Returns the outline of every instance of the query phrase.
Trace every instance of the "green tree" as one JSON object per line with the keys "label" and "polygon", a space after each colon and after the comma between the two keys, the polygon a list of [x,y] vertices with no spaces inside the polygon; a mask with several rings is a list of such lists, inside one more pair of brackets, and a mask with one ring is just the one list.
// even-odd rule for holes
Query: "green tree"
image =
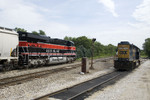
{"label": "green tree", "polygon": [[66,37],[65,35],[64,40],[72,41],[72,38],[67,36]]}
{"label": "green tree", "polygon": [[[67,36],[63,39],[65,40],[72,41],[74,42],[77,49],[76,52],[77,50],[77,56],[78,58],[85,57],[91,57],[91,54],[92,50],[91,52],[92,44],[92,39],[90,39],[85,36],[77,37],[78,38],[72,37],[67,37]],[[94,54],[95,58],[97,56],[103,56],[107,55],[112,56],[115,54],[116,46],[115,46],[111,44],[110,44],[106,46],[97,41],[95,41],[94,44]]]}
{"label": "green tree", "polygon": [[146,38],[148,39],[145,39],[145,43],[143,44],[143,48],[145,53],[149,58],[150,56],[150,38]]}
{"label": "green tree", "polygon": [[32,31],[33,34],[39,35],[39,33],[35,31]]}
{"label": "green tree", "polygon": [[28,31],[22,28],[17,28],[16,26],[15,30],[18,32],[19,31],[23,32],[27,32]]}
{"label": "green tree", "polygon": [[140,56],[142,57],[146,57],[146,55],[144,51],[145,50],[140,50]]}
{"label": "green tree", "polygon": [[43,30],[39,30],[39,32],[35,31],[32,31],[33,34],[40,35],[46,35],[46,34]]}
{"label": "green tree", "polygon": [[103,55],[104,51],[104,45],[100,44],[102,43],[96,41],[94,44],[94,56],[99,56]]}
{"label": "green tree", "polygon": [[72,42],[76,42],[75,43],[76,46],[83,45],[83,47],[87,48],[85,49],[90,49],[92,44],[92,40],[87,38],[86,36],[83,36],[76,38],[76,40]]}
{"label": "green tree", "polygon": [[42,35],[46,35],[46,34],[43,30],[39,30],[39,34]]}

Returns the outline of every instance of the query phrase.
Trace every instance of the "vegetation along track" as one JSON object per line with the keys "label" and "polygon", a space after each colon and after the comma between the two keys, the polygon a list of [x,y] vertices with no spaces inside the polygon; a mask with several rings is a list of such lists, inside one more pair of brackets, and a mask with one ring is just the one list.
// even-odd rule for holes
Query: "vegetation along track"
{"label": "vegetation along track", "polygon": [[59,72],[65,71],[69,71],[70,70],[78,67],[82,65],[80,64],[76,64],[74,65],[66,66],[62,68],[51,69],[49,70],[37,72],[23,75],[12,77],[0,79],[0,88],[1,88],[14,85],[24,83],[22,82],[26,82],[32,80],[36,78],[39,78],[47,76],[47,75]]}
{"label": "vegetation along track", "polygon": [[84,98],[85,98],[91,94],[91,92],[95,92],[98,89],[100,89],[114,83],[118,80],[122,78],[128,74],[130,72],[125,71],[123,72],[115,71],[104,75],[88,81],[84,82],[68,88],[66,88],[62,90],[58,91],[54,93],[48,94],[44,96],[34,99],[37,100],[42,100],[53,98],[64,100],[84,100]]}

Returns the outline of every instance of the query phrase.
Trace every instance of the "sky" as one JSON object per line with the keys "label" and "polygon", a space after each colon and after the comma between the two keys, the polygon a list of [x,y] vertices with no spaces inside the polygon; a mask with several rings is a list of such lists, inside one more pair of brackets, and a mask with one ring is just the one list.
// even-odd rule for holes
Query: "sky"
{"label": "sky", "polygon": [[15,27],[24,28],[29,32],[41,30],[45,31],[47,35],[53,38],[58,38],[62,39],[66,36],[73,37],[86,36],[89,38],[96,38],[97,41],[105,45],[112,44],[116,46],[121,41],[129,41],[137,46],[142,49],[142,46],[146,38],[150,38],[150,0],[0,0],[0,26],[14,29]]}

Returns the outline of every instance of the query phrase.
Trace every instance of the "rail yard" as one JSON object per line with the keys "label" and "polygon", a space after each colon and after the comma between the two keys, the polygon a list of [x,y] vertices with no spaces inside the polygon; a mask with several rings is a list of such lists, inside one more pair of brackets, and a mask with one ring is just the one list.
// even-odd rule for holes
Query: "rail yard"
{"label": "rail yard", "polygon": [[[140,58],[140,49],[136,46],[128,41],[121,41],[116,48],[116,53],[113,49],[114,46],[110,45],[112,50],[111,57],[104,58],[100,58],[94,59],[94,42],[96,41],[96,38],[90,39],[91,44],[91,48],[90,52],[80,45],[80,47],[76,47],[73,41],[69,40],[53,38],[46,36],[25,32],[15,31],[11,29],[0,27],[1,36],[0,51],[0,99],[5,100],[49,100],[47,99],[54,100],[52,99],[71,100],[98,99],[102,97],[101,94],[106,92],[106,97],[108,98],[103,98],[105,95],[101,98],[106,100],[115,99],[137,99],[136,96],[137,94],[139,100],[144,96],[144,100],[150,100],[148,93],[150,92],[149,83],[149,70],[150,62],[148,59],[144,59]],[[113,95],[118,95],[115,90],[124,92],[117,92],[124,96],[107,97],[107,89],[114,86],[120,86],[111,90],[116,92],[111,92],[116,94]],[[7,44],[7,39],[9,36],[11,40]],[[128,93],[132,94],[134,96],[128,96]],[[135,92],[137,87],[139,93]],[[124,80],[124,83],[118,83]],[[92,55],[88,57],[88,53]],[[135,77],[140,74],[142,76]],[[115,54],[113,57],[113,51]],[[4,44],[6,41],[7,45]],[[109,51],[106,51],[105,56],[107,52]],[[77,60],[77,58],[81,58]],[[131,82],[130,84],[129,79]],[[129,84],[126,83],[129,82]],[[97,92],[97,94],[94,93]],[[100,56],[95,56],[96,57]]]}
{"label": "rail yard", "polygon": [[45,0],[44,2],[41,0],[0,0],[0,56],[0,100],[150,100],[150,24],[150,0],[74,0]]}
{"label": "rail yard", "polygon": [[[138,90],[137,92],[132,92],[136,94],[134,94],[130,97],[126,94],[128,94],[128,89],[131,91],[132,89],[133,88],[133,90],[139,86],[141,86],[138,88],[140,92],[144,91],[145,92],[144,96],[146,95],[146,97],[142,100],[149,100],[149,98],[147,94],[148,93],[150,92],[149,89],[149,73],[148,73],[150,70],[149,66],[150,62],[149,60],[143,60],[141,61],[141,65],[136,69],[132,71],[128,72],[126,71],[122,72],[118,72],[118,70],[114,77],[113,75],[108,76],[105,74],[113,73],[116,71],[113,66],[113,58],[103,58],[95,60],[94,61],[94,66],[95,70],[90,70],[90,72],[85,74],[80,74],[81,68],[81,62],[77,62],[69,64],[58,65],[54,65],[50,67],[44,67],[35,69],[21,70],[14,70],[7,72],[1,72],[0,75],[0,81],[1,79],[0,88],[0,98],[3,100],[13,99],[14,100],[29,100],[33,99],[42,100],[50,100],[61,99],[66,100],[67,95],[61,98],[56,96],[52,96],[52,94],[57,93],[63,90],[68,90],[73,87],[76,86],[80,85],[81,83],[85,83],[85,84],[91,80],[102,76],[107,76],[106,80],[102,80],[93,86],[88,88],[89,87],[85,86],[86,87],[87,87],[82,93],[78,92],[72,99],[78,99],[99,100],[98,98],[102,98],[106,100],[112,99],[113,100],[121,98],[120,100],[124,98],[129,99],[129,98],[136,99],[135,95],[138,95],[140,100],[140,95],[142,98],[142,93],[141,95],[137,94]],[[126,86],[126,80],[132,87],[128,86],[129,85]],[[128,88],[124,89],[122,89],[123,87],[124,86],[128,87]],[[136,83],[138,86],[133,87]],[[122,91],[126,91],[125,92],[124,96]],[[143,81],[144,83],[140,82],[138,81]],[[120,95],[118,96],[113,97],[115,96],[114,95]],[[107,97],[107,93],[108,95],[110,97]],[[69,91],[67,94],[69,95]],[[113,91],[113,93],[110,92]],[[135,76],[138,75],[137,77]],[[133,84],[132,82],[133,79]]]}

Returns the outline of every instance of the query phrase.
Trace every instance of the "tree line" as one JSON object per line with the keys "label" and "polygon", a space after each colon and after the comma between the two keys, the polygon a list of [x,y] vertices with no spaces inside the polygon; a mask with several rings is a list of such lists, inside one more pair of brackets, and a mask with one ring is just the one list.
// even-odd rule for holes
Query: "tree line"
{"label": "tree line", "polygon": [[[30,32],[37,35],[46,35],[46,34],[43,30],[39,30],[39,32],[35,31]],[[22,28],[17,28],[16,26],[15,30],[18,32],[19,31],[23,32],[27,32],[28,31]]]}
{"label": "tree line", "polygon": [[[74,42],[77,49],[77,56],[78,58],[85,57],[91,57],[92,55],[92,48],[91,50],[92,46],[92,39],[90,39],[85,36],[77,37],[78,38],[71,37],[67,37],[67,36],[63,39],[67,40],[72,41]],[[94,57],[105,56],[114,56],[116,52],[117,47],[111,44],[107,45],[104,45],[97,41],[94,44]],[[140,51],[141,57],[146,57],[150,58],[150,38],[147,38],[143,44],[143,50]]]}
{"label": "tree line", "polygon": [[94,57],[107,56],[111,56],[115,55],[116,49],[117,47],[111,44],[107,45],[104,45],[97,41],[94,42],[94,48],[92,45],[92,39],[90,39],[85,36],[77,37],[78,38],[72,37],[67,37],[67,36],[63,39],[66,40],[73,41],[76,47],[77,57],[77,58],[86,57],[91,57],[92,55],[92,49],[93,51],[93,55]]}
{"label": "tree line", "polygon": [[148,39],[145,39],[145,41],[143,45],[143,52],[142,50],[143,55],[145,55],[150,58],[150,38],[146,38]]}

